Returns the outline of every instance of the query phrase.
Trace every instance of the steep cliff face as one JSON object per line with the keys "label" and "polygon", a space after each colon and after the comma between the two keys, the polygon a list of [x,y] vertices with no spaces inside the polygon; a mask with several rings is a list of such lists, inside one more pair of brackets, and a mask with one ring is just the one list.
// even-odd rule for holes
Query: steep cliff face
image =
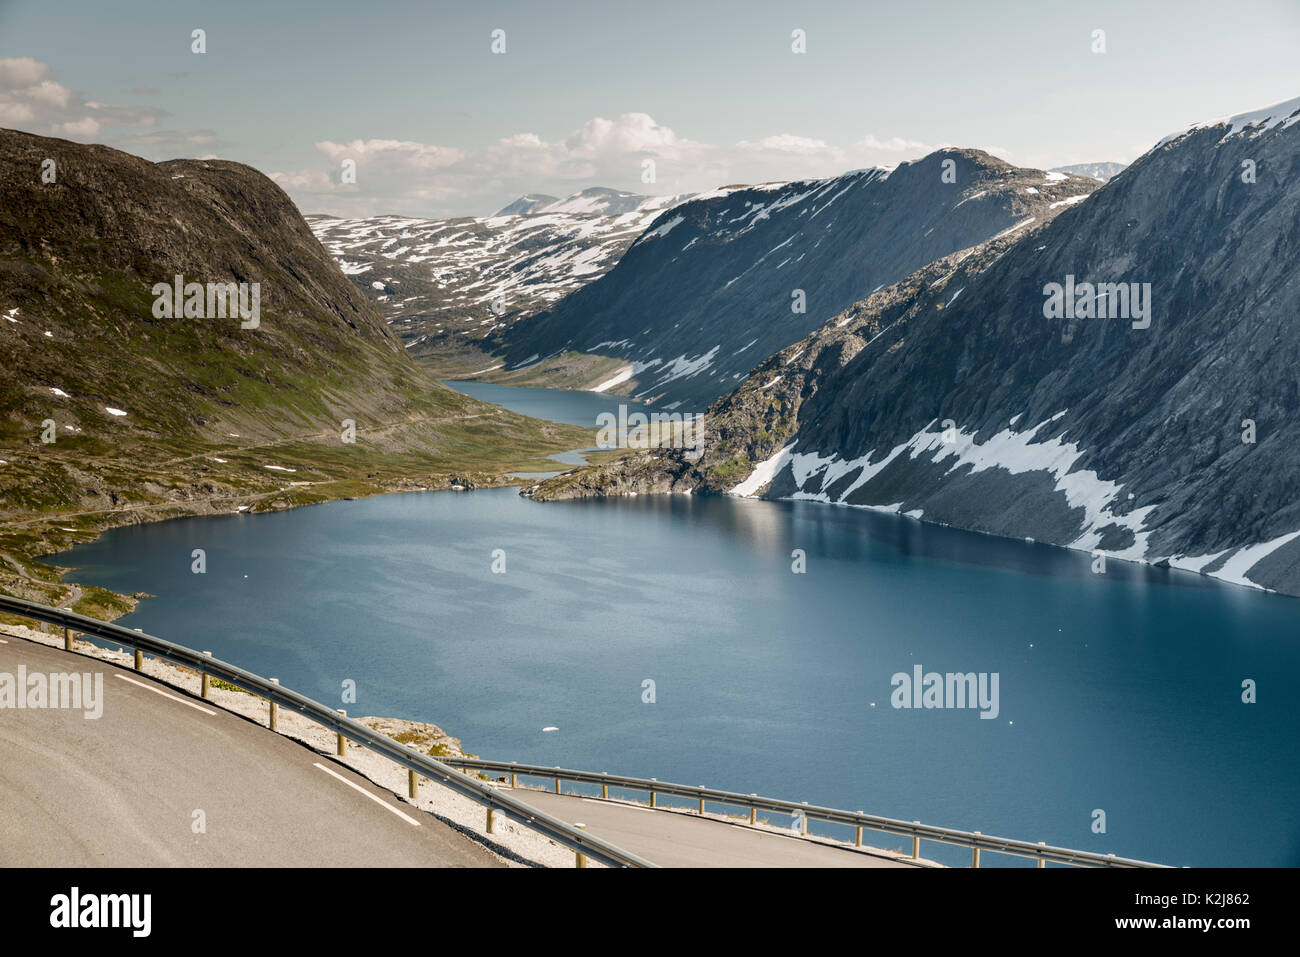
{"label": "steep cliff face", "polygon": [[1087,195],[1100,184],[1095,180],[1013,167],[977,150],[945,150],[891,170],[869,169],[825,180],[725,189],[685,202],[662,214],[608,273],[557,303],[553,308],[501,333],[509,370],[573,351],[620,358],[628,364],[628,378],[615,389],[669,407],[701,407],[735,387],[761,358],[795,342],[856,301],[939,258],[1007,231],[1026,228]]}
{"label": "steep cliff face", "polygon": [[[1086,200],[1068,208],[1039,231],[980,247],[962,261],[935,264],[847,311],[804,341],[771,358],[711,410],[706,451],[695,464],[672,451],[643,456],[607,474],[566,476],[536,495],[586,494],[620,485],[809,499],[896,511],[919,519],[1097,551],[1122,559],[1161,562],[1247,584],[1300,594],[1300,330],[1300,100],[1204,126],[1168,138]],[[1099,296],[1102,283],[1126,284],[1127,305],[1113,289]]]}

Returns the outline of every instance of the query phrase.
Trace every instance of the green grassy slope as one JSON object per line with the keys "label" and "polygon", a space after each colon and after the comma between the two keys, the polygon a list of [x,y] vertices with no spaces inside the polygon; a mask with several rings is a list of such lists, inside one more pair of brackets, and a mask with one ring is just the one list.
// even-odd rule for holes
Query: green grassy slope
{"label": "green grassy slope", "polygon": [[[546,469],[546,455],[592,442],[589,431],[524,418],[445,389],[410,359],[371,303],[339,272],[286,195],[262,173],[232,162],[179,160],[156,164],[109,149],[0,129],[0,590],[48,601],[65,600],[74,593],[32,557],[92,537],[105,527],[184,514],[276,508],[396,489],[505,482],[505,471]],[[257,282],[261,293],[260,324],[244,330],[238,318],[156,318],[152,288],[178,274],[188,282]],[[355,422],[355,442],[344,442],[344,420]],[[54,160],[54,182],[43,181],[45,160]]]}

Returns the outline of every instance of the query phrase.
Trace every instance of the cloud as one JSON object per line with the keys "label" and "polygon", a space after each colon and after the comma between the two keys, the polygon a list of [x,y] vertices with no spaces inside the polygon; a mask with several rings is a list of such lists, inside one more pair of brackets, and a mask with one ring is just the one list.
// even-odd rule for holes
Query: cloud
{"label": "cloud", "polygon": [[[550,140],[532,131],[517,132],[475,149],[392,138],[323,139],[313,144],[319,160],[270,174],[304,211],[359,216],[386,213],[433,217],[487,214],[525,193],[567,194],[596,185],[658,195],[705,191],[724,185],[826,177],[864,166],[893,165],[936,149],[916,140],[865,135],[846,147],[790,131],[729,143],[710,143],[685,136],[643,112],[626,112],[614,118],[592,117],[564,136]],[[228,145],[211,129],[161,129],[159,123],[171,114],[155,106],[115,104],[93,100],[61,84],[50,65],[30,57],[0,58],[0,125],[77,140],[103,142],[153,160],[221,153]],[[355,162],[356,183],[342,182],[343,162]],[[130,93],[141,96],[157,93],[154,87],[135,87]]]}
{"label": "cloud", "polygon": [[175,158],[192,158],[202,148],[207,155],[198,157],[202,159],[219,158],[210,151],[228,146],[227,142],[220,139],[214,131],[205,129],[160,130],[155,128],[120,134],[112,138],[112,146],[155,160]]}
{"label": "cloud", "polygon": [[141,106],[119,106],[90,100],[57,82],[50,65],[30,57],[0,58],[0,125],[20,128],[32,132],[86,141],[100,139],[104,129],[151,127],[168,113],[155,107]]}
{"label": "cloud", "polygon": [[0,58],[0,89],[22,88],[34,86],[48,78],[53,73],[49,65],[30,57]]}
{"label": "cloud", "polygon": [[[847,148],[788,132],[725,145],[707,143],[682,136],[645,113],[629,112],[612,119],[594,117],[560,140],[548,140],[532,132],[515,133],[480,149],[471,150],[399,140],[322,141],[315,144],[326,163],[310,168],[270,173],[305,211],[357,216],[391,213],[431,217],[486,214],[525,193],[565,195],[595,184],[650,194],[671,194],[709,190],[721,185],[831,176],[862,166],[891,165],[929,153],[935,148],[914,140],[865,136]],[[347,159],[356,163],[356,183],[342,183],[342,164]],[[647,181],[652,163],[654,181]]]}

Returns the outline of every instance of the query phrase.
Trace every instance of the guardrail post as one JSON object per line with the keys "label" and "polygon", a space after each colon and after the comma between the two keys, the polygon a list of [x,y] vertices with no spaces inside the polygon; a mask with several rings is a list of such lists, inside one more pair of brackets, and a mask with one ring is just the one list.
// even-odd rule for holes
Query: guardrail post
{"label": "guardrail post", "polygon": [[[1046,864],[1046,859],[1040,856],[1037,861],[1037,868],[1045,868]],[[1045,846],[1045,842],[1037,842],[1039,846]]]}
{"label": "guardrail post", "polygon": [[413,800],[418,798],[418,780],[416,772],[408,768],[408,789],[409,797]]}
{"label": "guardrail post", "polygon": [[554,793],[558,794],[562,794],[561,787],[561,779],[557,776],[554,780]]}
{"label": "guardrail post", "polygon": [[858,824],[855,828],[855,846],[860,847],[862,846],[862,826]]}
{"label": "guardrail post", "polygon": [[[587,866],[587,860],[586,855],[579,851],[580,852],[575,852],[575,864],[576,868],[585,869]],[[586,826],[585,823],[575,823],[574,827],[581,830],[586,830]]]}
{"label": "guardrail post", "polygon": [[[698,813],[702,816],[705,812],[705,799],[700,796],[698,806]],[[701,784],[700,788],[703,789],[706,787]]]}
{"label": "guardrail post", "polygon": [[[755,806],[751,805],[749,809],[749,825],[756,825],[757,821],[757,810]],[[750,798],[756,798],[757,794],[751,794]]]}
{"label": "guardrail post", "polygon": [[70,652],[73,650],[73,639],[71,630],[65,626],[64,629],[64,650]]}
{"label": "guardrail post", "polygon": [[[657,793],[653,790],[649,790],[649,806],[653,808],[657,807]],[[657,778],[651,778],[650,781],[657,781]]]}
{"label": "guardrail post", "polygon": [[[341,732],[337,732],[337,752],[338,756],[346,756],[346,750],[347,740]],[[348,713],[343,709],[337,709],[339,714],[346,717]]]}
{"label": "guardrail post", "polygon": [[134,670],[138,672],[142,671],[143,667],[143,652],[138,648],[134,650]]}
{"label": "guardrail post", "polygon": [[[808,822],[807,815],[805,814],[800,817],[800,831],[801,835],[806,836],[808,832]],[[806,806],[809,803],[805,801],[802,804]]]}
{"label": "guardrail post", "polygon": [[517,782],[516,775],[513,771],[510,775],[510,784],[512,789],[517,788]]}
{"label": "guardrail post", "polygon": [[[278,731],[278,704],[273,701],[269,701],[269,729],[272,731]],[[269,681],[274,684],[279,684],[278,678],[270,678]]]}
{"label": "guardrail post", "polygon": [[[912,859],[919,859],[919,853],[920,839],[919,835],[915,834],[913,836]],[[913,825],[919,825],[920,821],[914,821]]]}
{"label": "guardrail post", "polygon": [[[608,784],[602,782],[601,791],[602,789],[602,799],[608,799]],[[602,772],[602,775],[607,775],[609,772]]]}
{"label": "guardrail post", "polygon": [[[201,676],[201,697],[204,699],[210,699],[210,676],[205,669]],[[208,657],[213,656],[211,652],[206,650],[201,653]]]}
{"label": "guardrail post", "polygon": [[489,806],[486,812],[486,833],[491,834],[495,833],[495,809]]}
{"label": "guardrail post", "polygon": [[[980,849],[977,844],[972,847],[972,868],[979,868],[980,864]],[[976,831],[972,833],[978,837],[982,832]]]}

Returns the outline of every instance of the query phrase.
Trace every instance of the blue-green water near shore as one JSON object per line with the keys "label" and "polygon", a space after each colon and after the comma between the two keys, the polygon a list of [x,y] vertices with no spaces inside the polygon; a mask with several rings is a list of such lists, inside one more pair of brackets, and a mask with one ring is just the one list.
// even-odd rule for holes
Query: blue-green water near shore
{"label": "blue-green water near shore", "polygon": [[[1218,583],[1186,573],[1113,562],[1094,576],[1087,554],[931,526],[891,515],[814,504],[674,496],[541,504],[495,489],[386,496],[255,516],[200,517],[118,529],[53,559],[77,567],[70,580],[156,594],[123,623],[214,653],[339,707],[342,681],[355,679],[359,696],[348,712],[433,721],[484,757],[625,773],[781,797],[1180,865],[1300,865],[1300,775],[1294,757],[1300,717],[1292,702],[1300,671],[1300,601]],[[890,678],[919,664],[925,671],[998,673],[999,715],[983,720],[975,709],[894,709]],[[582,416],[624,399],[578,393]],[[1258,704],[1241,702],[1242,680],[1258,681]],[[207,574],[191,573],[193,548],[206,549]],[[531,414],[568,414],[530,395]],[[806,552],[806,573],[791,572],[795,548]],[[1091,831],[1096,808],[1106,812],[1106,834]],[[645,680],[654,681],[655,703],[642,701]],[[505,551],[505,573],[492,571],[497,549]]]}

